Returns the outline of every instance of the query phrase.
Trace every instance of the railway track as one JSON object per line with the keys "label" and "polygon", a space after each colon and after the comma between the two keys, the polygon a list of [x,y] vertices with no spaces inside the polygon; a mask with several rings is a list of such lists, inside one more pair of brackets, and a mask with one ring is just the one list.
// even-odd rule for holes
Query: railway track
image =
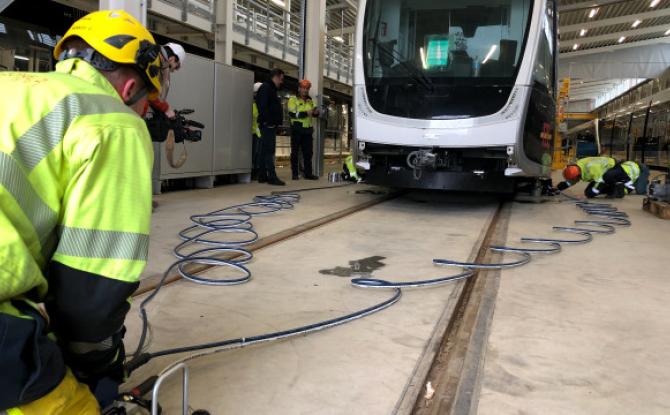
{"label": "railway track", "polygon": [[[461,282],[452,295],[453,307],[449,312],[448,320],[442,326],[442,331],[437,331],[430,342],[433,347],[423,357],[416,367],[420,368],[415,375],[397,407],[396,413],[401,414],[426,415],[439,414],[469,414],[476,405],[480,370],[483,364],[488,330],[492,319],[501,270],[497,269],[489,270],[476,270],[474,276]],[[472,250],[469,262],[482,263],[494,262],[502,255],[489,250],[490,246],[501,245],[505,242],[512,204],[500,202],[482,231]],[[426,394],[428,381],[435,392]]]}

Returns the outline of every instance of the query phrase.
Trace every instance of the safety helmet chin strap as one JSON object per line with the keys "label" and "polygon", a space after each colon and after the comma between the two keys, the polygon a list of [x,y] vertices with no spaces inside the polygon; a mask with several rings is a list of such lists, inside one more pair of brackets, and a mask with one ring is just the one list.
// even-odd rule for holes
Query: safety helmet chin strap
{"label": "safety helmet chin strap", "polygon": [[[91,48],[80,50],[72,48],[73,49],[64,50],[59,56],[59,62],[67,59],[78,58],[87,62],[100,71],[110,72],[118,69],[121,65],[110,60],[95,50]],[[132,106],[149,93],[149,89],[144,80],[145,85],[134,94],[131,98],[123,102],[128,106]],[[139,77],[143,77],[141,73]]]}
{"label": "safety helmet chin strap", "polygon": [[131,98],[123,102],[128,106],[132,106],[149,93],[149,89],[145,85],[132,96]]}

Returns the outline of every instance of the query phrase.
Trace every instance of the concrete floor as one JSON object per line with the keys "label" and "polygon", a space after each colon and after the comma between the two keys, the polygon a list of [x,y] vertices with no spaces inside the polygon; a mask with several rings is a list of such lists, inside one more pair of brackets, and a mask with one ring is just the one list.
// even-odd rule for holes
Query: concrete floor
{"label": "concrete floor", "polygon": [[[670,221],[662,221],[641,210],[641,196],[612,202],[631,215],[632,228],[619,228],[615,235],[600,235],[589,245],[565,247],[559,255],[537,257],[526,267],[503,271],[487,350],[478,413],[483,414],[670,414],[670,319],[670,282],[664,261],[670,240]],[[495,208],[492,199],[415,192],[258,251],[250,267],[255,277],[248,284],[231,287],[206,287],[182,281],[164,288],[148,309],[154,333],[149,350],[268,333],[338,316],[379,303],[392,293],[351,288],[349,278],[333,275],[350,267],[350,262],[379,255],[384,266],[372,272],[373,277],[394,280],[435,278],[453,271],[432,266],[432,257],[465,260]],[[430,289],[407,290],[398,304],[373,316],[326,331],[284,341],[234,350],[191,361],[191,407],[209,409],[214,414],[393,414],[444,310],[453,302],[454,285]],[[151,253],[146,276],[158,274],[172,261],[171,250],[179,241],[175,232],[188,224],[188,215],[248,201],[255,195],[278,189],[267,185],[249,184],[159,195],[160,207],[154,218]],[[355,194],[357,186],[305,193],[296,210],[254,219],[255,227],[263,237],[379,196]],[[550,236],[552,225],[568,225],[587,216],[571,203],[514,204],[509,225],[508,244],[514,244],[521,236]],[[176,378],[165,383],[160,402],[171,414],[178,413],[180,390]],[[128,384],[132,386],[182,356],[159,358],[134,373]],[[139,331],[136,300],[127,320],[126,348],[134,351]],[[326,184],[290,180],[288,189]]]}
{"label": "concrete floor", "polygon": [[[668,268],[668,248],[670,244],[670,221],[663,221],[641,210],[642,196],[630,196],[623,200],[609,201],[630,215],[633,227],[618,229],[616,234],[596,236],[592,243],[580,246],[566,246],[560,254],[536,258],[531,264],[517,269],[503,271],[487,352],[483,385],[478,414],[512,415],[545,414],[587,415],[600,414],[670,414],[670,283]],[[519,237],[551,235],[551,225],[571,226],[574,219],[586,219],[586,215],[572,204],[548,205],[515,204],[509,227],[509,243],[517,242]]]}
{"label": "concrete floor", "polygon": [[[297,237],[258,251],[250,267],[255,276],[249,284],[231,287],[208,287],[182,282],[166,287],[148,309],[154,335],[150,349],[155,350],[195,343],[260,334],[328,319],[370,306],[390,297],[392,292],[365,290],[351,287],[348,278],[322,274],[321,270],[348,266],[350,261],[373,256],[383,256],[384,267],[372,273],[374,277],[398,280],[437,278],[457,271],[433,266],[431,260],[437,256],[466,260],[475,242],[493,211],[494,203],[468,198],[435,201],[430,194],[417,197],[405,197],[381,204]],[[398,304],[373,316],[322,332],[285,341],[230,351],[190,362],[191,374],[191,407],[211,410],[213,414],[390,414],[400,399],[446,305],[454,286],[421,290],[407,290]],[[160,402],[172,413],[176,413],[180,396],[178,382],[167,382]],[[156,360],[134,373],[128,384],[137,383],[176,359],[168,357]],[[331,200],[339,190],[305,194],[304,209],[325,213],[311,204]],[[139,329],[135,306],[128,317],[126,342],[133,351]],[[294,222],[301,212],[295,211],[257,219],[259,229],[265,221]],[[164,208],[168,210],[170,201],[164,201]]]}
{"label": "concrete floor", "polygon": [[[289,169],[278,169],[279,174],[288,184],[284,187],[267,185],[256,182],[222,186],[211,189],[206,189],[170,192],[153,197],[159,204],[153,215],[148,264],[141,279],[162,275],[168,265],[176,260],[172,252],[173,248],[182,241],[177,234],[181,230],[191,225],[190,216],[197,213],[206,213],[232,205],[251,202],[256,195],[268,195],[274,191],[287,191],[303,188],[340,185],[345,183],[328,183],[325,177],[318,181],[291,180]],[[371,194],[356,194],[357,189],[378,189],[371,186],[358,185],[333,189],[323,192],[306,192],[302,194],[304,202],[297,204],[294,210],[254,219],[254,227],[260,237],[264,237],[379,197]]]}

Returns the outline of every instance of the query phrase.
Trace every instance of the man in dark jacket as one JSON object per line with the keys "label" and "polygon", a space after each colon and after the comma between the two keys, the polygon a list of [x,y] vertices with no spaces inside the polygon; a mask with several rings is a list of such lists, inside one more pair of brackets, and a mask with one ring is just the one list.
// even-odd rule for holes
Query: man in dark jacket
{"label": "man in dark jacket", "polygon": [[258,117],[258,121],[261,133],[261,156],[259,174],[259,182],[266,182],[272,185],[284,185],[286,184],[277,177],[275,167],[276,135],[277,128],[282,124],[283,114],[281,103],[278,94],[278,90],[283,83],[284,73],[281,69],[276,68],[271,71],[269,80],[263,83],[258,92],[256,98],[259,113]]}

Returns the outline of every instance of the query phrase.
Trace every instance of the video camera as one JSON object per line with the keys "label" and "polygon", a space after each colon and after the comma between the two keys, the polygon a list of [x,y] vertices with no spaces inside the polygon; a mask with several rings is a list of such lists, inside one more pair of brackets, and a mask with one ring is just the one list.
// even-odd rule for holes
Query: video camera
{"label": "video camera", "polygon": [[[185,118],[184,115],[192,114],[195,110],[191,109],[184,109],[182,110],[175,110],[175,118],[167,120],[172,124],[172,128],[175,134],[175,142],[177,143],[185,141],[189,141],[196,142],[202,140],[202,132],[201,130],[205,128],[205,125],[199,122]],[[194,129],[188,127],[190,127],[196,128]]]}
{"label": "video camera", "polygon": [[167,138],[169,130],[173,130],[176,144],[185,141],[197,142],[202,140],[202,130],[206,127],[203,123],[188,119],[184,115],[193,114],[193,109],[174,110],[175,117],[170,119],[161,111],[154,111],[149,114],[145,121],[153,142],[164,142]]}

